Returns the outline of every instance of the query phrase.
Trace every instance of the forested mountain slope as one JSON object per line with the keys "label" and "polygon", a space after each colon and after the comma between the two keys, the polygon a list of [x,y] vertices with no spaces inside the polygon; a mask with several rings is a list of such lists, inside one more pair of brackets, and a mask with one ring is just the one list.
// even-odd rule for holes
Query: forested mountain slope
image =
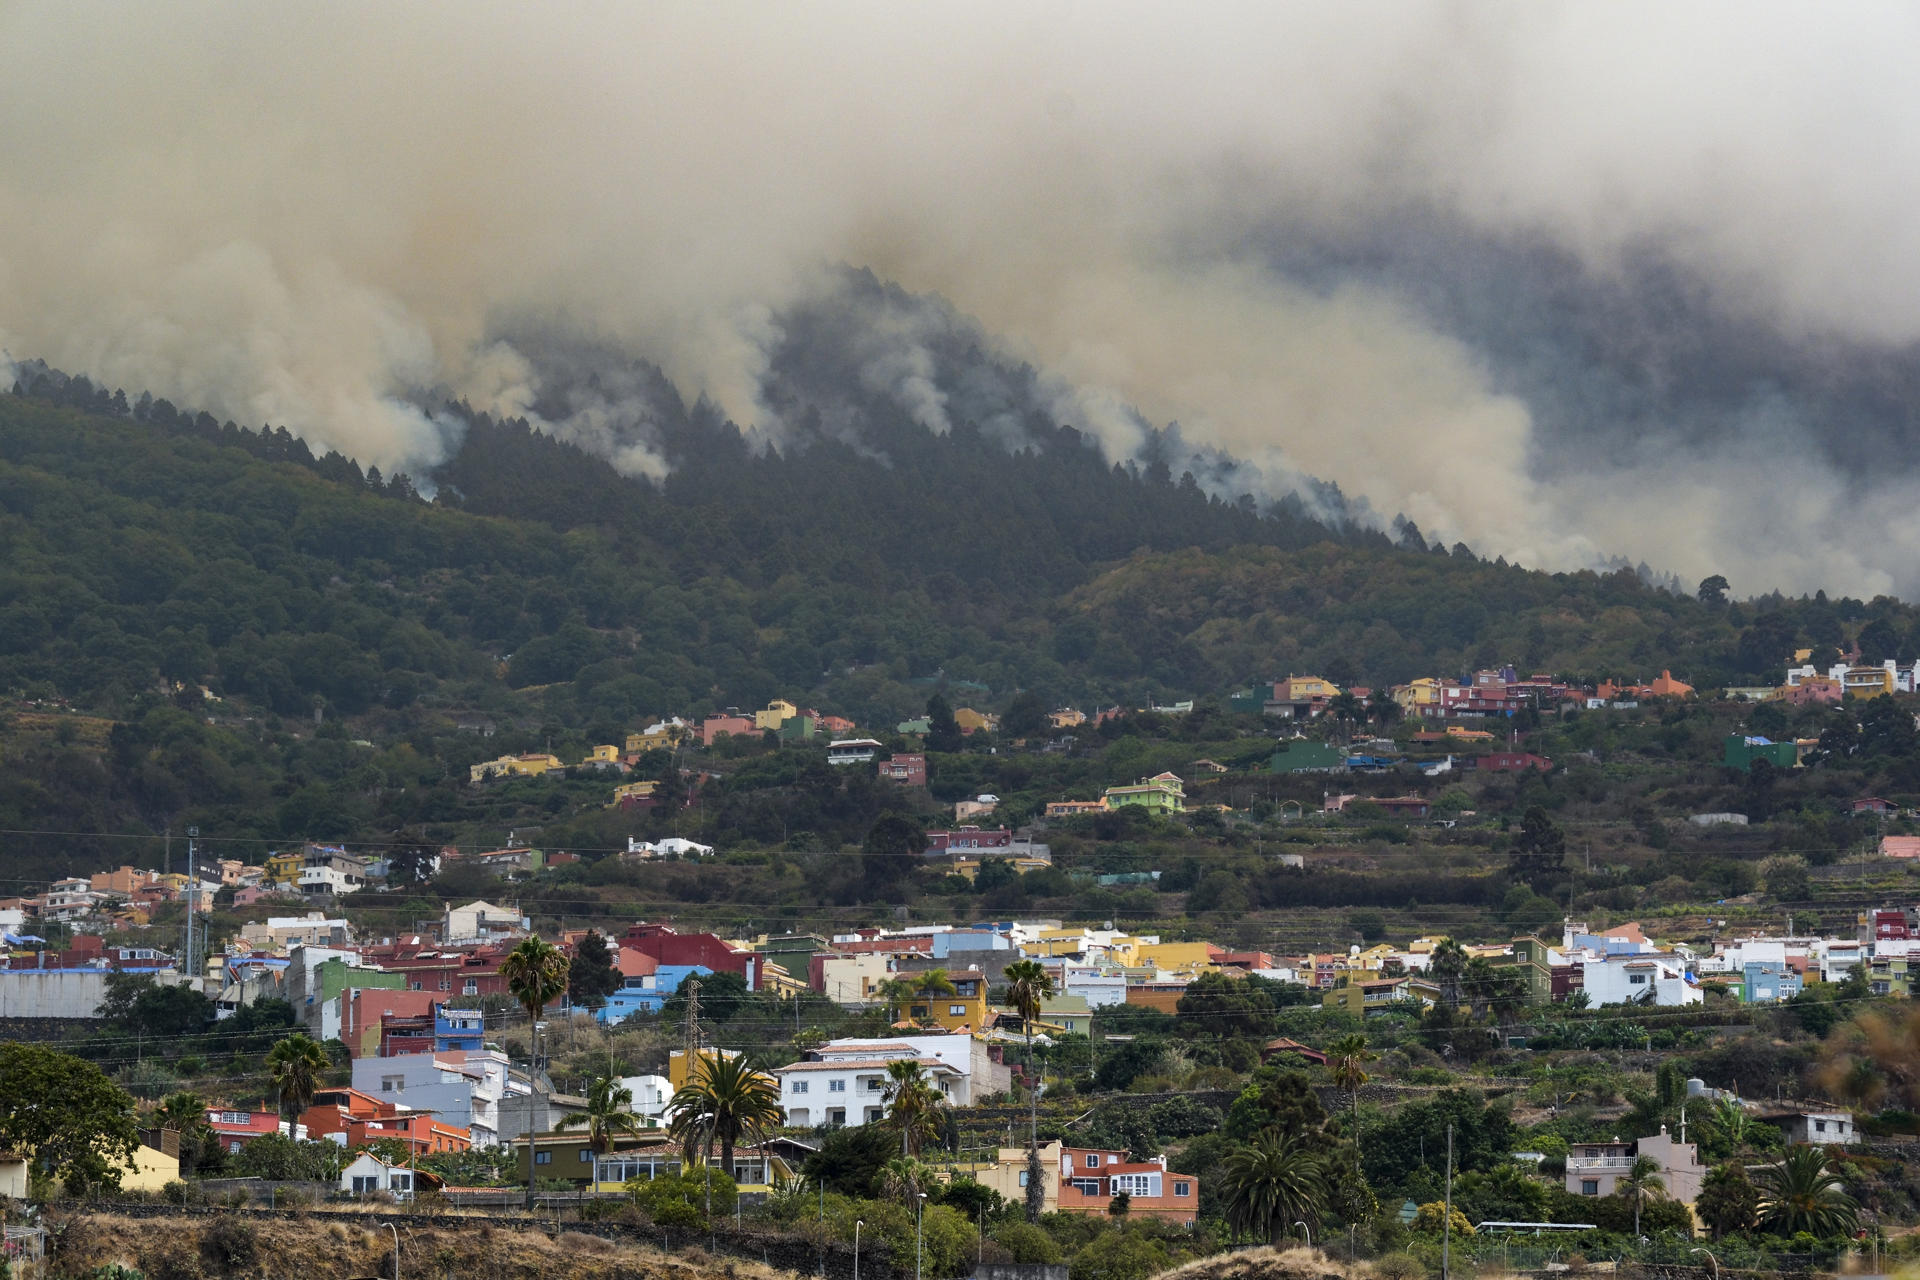
{"label": "forested mountain slope", "polygon": [[[254,433],[71,382],[0,395],[0,689],[28,702],[56,699],[102,718],[54,736],[18,703],[0,787],[0,826],[12,832],[155,832],[185,819],[262,836],[360,835],[450,819],[470,762],[559,740],[615,741],[646,718],[791,698],[883,727],[919,710],[943,680],[959,701],[1000,708],[1020,689],[1085,706],[1211,694],[1294,670],[1375,684],[1502,661],[1572,673],[1650,676],[1667,667],[1698,684],[1772,677],[1796,642],[1911,656],[1915,611],[1894,601],[1703,602],[1647,588],[1633,573],[1549,575],[1315,524],[1297,511],[1218,501],[1161,469],[1111,467],[1084,439],[1034,423],[1020,451],[964,427],[939,436],[904,425],[882,450],[822,439],[775,454],[751,452],[732,427],[688,417],[664,485],[622,477],[603,461],[524,427],[474,417],[432,500],[335,455],[317,458],[286,432]],[[17,837],[9,852],[51,870],[109,852],[67,835]]]}

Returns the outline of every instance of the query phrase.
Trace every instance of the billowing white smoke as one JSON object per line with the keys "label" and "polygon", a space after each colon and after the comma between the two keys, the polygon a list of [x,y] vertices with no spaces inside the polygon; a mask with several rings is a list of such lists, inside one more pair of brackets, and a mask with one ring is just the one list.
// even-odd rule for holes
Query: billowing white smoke
{"label": "billowing white smoke", "polygon": [[[686,398],[706,396],[748,427],[778,437],[767,377],[788,314],[848,262],[946,298],[1044,370],[1064,415],[1126,453],[1148,419],[1249,459],[1281,488],[1310,472],[1449,541],[1551,567],[1616,553],[1693,575],[1724,571],[1740,589],[1915,589],[1914,484],[1904,473],[1863,483],[1810,460],[1803,424],[1729,448],[1610,459],[1587,478],[1536,465],[1543,443],[1527,404],[1499,392],[1475,353],[1384,291],[1353,285],[1308,288],[1277,277],[1248,246],[1276,233],[1310,237],[1383,214],[1425,207],[1481,235],[1537,235],[1602,273],[1649,243],[1712,285],[1715,303],[1824,340],[1901,343],[1920,339],[1920,101],[1905,88],[1919,13],[1890,8],[1734,4],[1590,6],[1406,4],[791,6],[753,11],[663,6],[177,4],[108,10],[22,0],[0,9],[0,347],[252,423],[280,423],[386,469],[431,466],[451,444],[414,402],[447,391],[485,409],[532,414],[638,474],[659,475],[643,403],[616,385],[560,403],[509,334],[545,321],[659,362]],[[861,379],[936,431],[954,415],[912,335],[875,329]],[[1844,494],[1855,522],[1837,524],[1828,503]]]}

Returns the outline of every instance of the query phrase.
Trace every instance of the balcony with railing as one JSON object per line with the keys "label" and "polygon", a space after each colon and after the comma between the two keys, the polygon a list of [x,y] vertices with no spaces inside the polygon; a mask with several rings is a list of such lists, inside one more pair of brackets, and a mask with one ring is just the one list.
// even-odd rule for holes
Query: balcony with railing
{"label": "balcony with railing", "polygon": [[1574,1155],[1567,1156],[1566,1167],[1569,1172],[1619,1171],[1626,1172],[1631,1170],[1635,1162],[1635,1157],[1622,1155]]}

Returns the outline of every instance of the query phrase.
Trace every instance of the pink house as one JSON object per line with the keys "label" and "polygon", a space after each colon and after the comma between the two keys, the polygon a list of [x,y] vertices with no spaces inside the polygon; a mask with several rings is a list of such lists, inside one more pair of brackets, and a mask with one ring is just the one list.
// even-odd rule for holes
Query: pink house
{"label": "pink house", "polygon": [[1886,836],[1881,839],[1880,850],[1883,855],[1892,858],[1915,860],[1920,860],[1920,837],[1912,836]]}
{"label": "pink house", "polygon": [[708,716],[701,724],[700,733],[703,745],[710,747],[718,736],[723,733],[735,736],[746,736],[756,733],[754,718],[731,712]]}

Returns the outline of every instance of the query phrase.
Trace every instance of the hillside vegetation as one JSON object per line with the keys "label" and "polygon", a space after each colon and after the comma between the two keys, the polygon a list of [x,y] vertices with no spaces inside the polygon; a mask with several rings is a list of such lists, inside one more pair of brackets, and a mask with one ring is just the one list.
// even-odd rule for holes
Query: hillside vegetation
{"label": "hillside vegetation", "polygon": [[[333,453],[318,458],[284,430],[257,432],[42,374],[0,403],[0,686],[20,701],[0,735],[0,825],[15,833],[5,858],[36,877],[133,858],[157,866],[164,832],[195,824],[213,838],[482,839],[582,816],[578,839],[605,847],[630,831],[597,818],[607,790],[599,780],[467,789],[466,767],[504,752],[615,742],[653,718],[788,697],[884,731],[943,689],[953,703],[1003,711],[1021,690],[1042,706],[1219,696],[1256,678],[1304,670],[1371,685],[1494,662],[1644,677],[1666,667],[1693,681],[1774,678],[1793,647],[1858,643],[1865,655],[1912,656],[1920,615],[1897,601],[1695,599],[1649,588],[1633,572],[1543,574],[1363,531],[1320,526],[1294,507],[1222,502],[1160,466],[1113,467],[1077,432],[1028,423],[1034,445],[1015,452],[975,430],[932,435],[912,424],[856,443],[827,440],[755,455],[731,426],[686,415],[670,445],[676,469],[662,486],[619,476],[603,461],[526,428],[471,415],[429,502],[407,477],[385,478]],[[735,806],[717,828],[773,844],[858,841],[885,801],[803,757],[777,754],[727,767]],[[1223,751],[1259,761],[1258,720],[1238,728],[1196,723],[1163,749],[1144,746],[1165,729],[1120,734],[1111,758],[1003,761],[971,754],[935,763],[935,798],[991,787],[1038,801]],[[666,776],[665,753],[640,776]]]}

